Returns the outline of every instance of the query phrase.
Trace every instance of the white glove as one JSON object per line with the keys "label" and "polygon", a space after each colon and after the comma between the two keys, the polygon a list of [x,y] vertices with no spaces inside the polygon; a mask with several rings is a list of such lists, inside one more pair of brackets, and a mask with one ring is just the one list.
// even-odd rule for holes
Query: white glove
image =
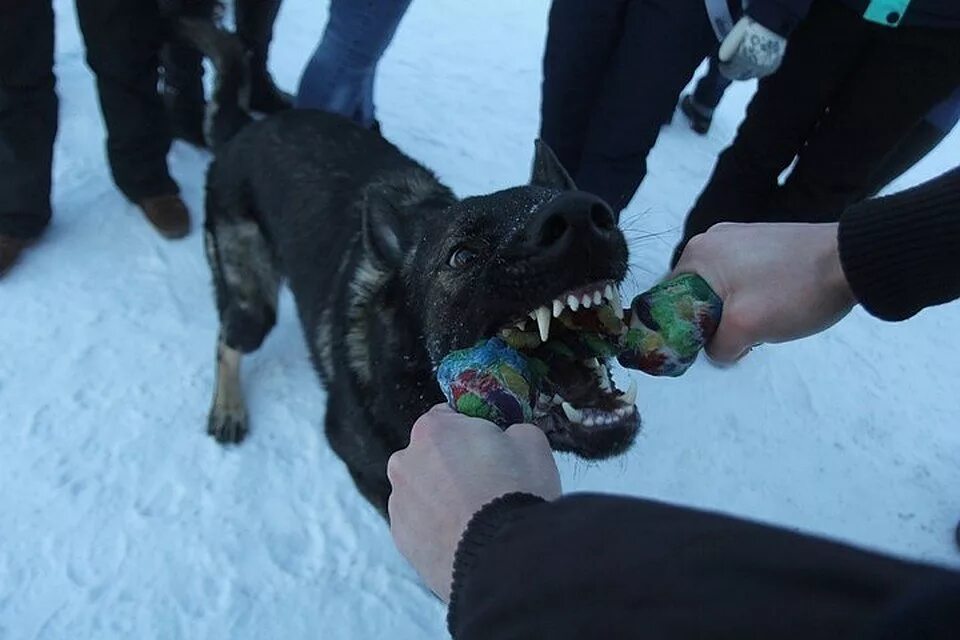
{"label": "white glove", "polygon": [[764,77],[773,73],[779,68],[786,46],[786,39],[745,15],[736,23],[731,31],[721,44],[718,54],[720,72],[726,77],[732,80],[744,80]]}

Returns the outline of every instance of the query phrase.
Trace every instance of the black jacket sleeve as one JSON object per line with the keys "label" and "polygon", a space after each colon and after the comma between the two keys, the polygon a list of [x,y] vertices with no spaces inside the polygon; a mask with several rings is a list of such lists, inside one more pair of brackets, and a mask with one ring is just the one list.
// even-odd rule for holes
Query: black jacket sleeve
{"label": "black jacket sleeve", "polygon": [[941,569],[895,560],[842,545],[725,516],[635,499],[593,495],[574,495],[549,503],[529,495],[513,494],[494,501],[474,516],[458,548],[448,623],[455,640],[626,638],[948,638],[960,625],[960,575]]}
{"label": "black jacket sleeve", "polygon": [[812,0],[751,0],[745,10],[745,14],[757,22],[778,34],[784,37],[788,37],[800,22],[808,13]]}
{"label": "black jacket sleeve", "polygon": [[865,201],[850,208],[840,218],[838,236],[839,252],[845,275],[856,298],[868,312],[882,319],[895,321],[909,318],[924,308],[960,298],[960,167],[933,180],[903,192],[889,196]]}

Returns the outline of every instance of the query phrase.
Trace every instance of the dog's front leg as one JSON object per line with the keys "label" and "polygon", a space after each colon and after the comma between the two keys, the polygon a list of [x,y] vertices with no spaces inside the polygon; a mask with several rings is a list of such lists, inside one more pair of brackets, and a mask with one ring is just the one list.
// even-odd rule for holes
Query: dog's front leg
{"label": "dog's front leg", "polygon": [[227,346],[220,336],[217,343],[215,388],[212,406],[208,421],[208,433],[221,443],[239,443],[248,432],[248,418],[239,376],[241,353]]}

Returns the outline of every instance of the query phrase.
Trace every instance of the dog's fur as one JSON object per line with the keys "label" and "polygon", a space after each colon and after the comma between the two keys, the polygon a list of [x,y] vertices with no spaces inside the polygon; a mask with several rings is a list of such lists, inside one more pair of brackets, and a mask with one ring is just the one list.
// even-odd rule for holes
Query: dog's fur
{"label": "dog's fur", "polygon": [[[249,125],[231,112],[220,132],[207,182],[205,236],[221,324],[215,396],[207,430],[220,442],[240,442],[248,428],[239,378],[240,355],[258,349],[276,320],[278,290],[284,280],[293,292],[312,360],[328,393],[325,429],[331,445],[346,464],[361,493],[385,516],[390,488],[386,476],[387,457],[407,444],[411,426],[430,406],[443,401],[434,373],[436,364],[449,351],[470,346],[507,322],[572,287],[603,280],[622,281],[626,268],[626,244],[606,205],[586,194],[563,194],[574,186],[549,149],[538,143],[532,184],[461,201],[432,174],[381,137],[344,119],[317,111],[289,111]],[[562,243],[543,231],[560,210],[576,209],[569,224],[595,224],[590,234],[563,227]],[[597,435],[597,452],[612,446]],[[628,445],[621,433],[614,448]]]}

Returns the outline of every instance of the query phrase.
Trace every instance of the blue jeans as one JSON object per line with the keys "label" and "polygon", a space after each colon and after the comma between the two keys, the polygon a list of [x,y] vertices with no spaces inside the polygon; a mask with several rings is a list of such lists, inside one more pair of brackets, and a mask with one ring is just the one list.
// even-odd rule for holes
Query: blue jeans
{"label": "blue jeans", "polygon": [[373,89],[376,66],[391,41],[411,0],[332,0],[328,22],[321,41],[305,67],[300,81],[295,107],[320,109],[342,115],[365,127],[372,127],[375,121]]}

